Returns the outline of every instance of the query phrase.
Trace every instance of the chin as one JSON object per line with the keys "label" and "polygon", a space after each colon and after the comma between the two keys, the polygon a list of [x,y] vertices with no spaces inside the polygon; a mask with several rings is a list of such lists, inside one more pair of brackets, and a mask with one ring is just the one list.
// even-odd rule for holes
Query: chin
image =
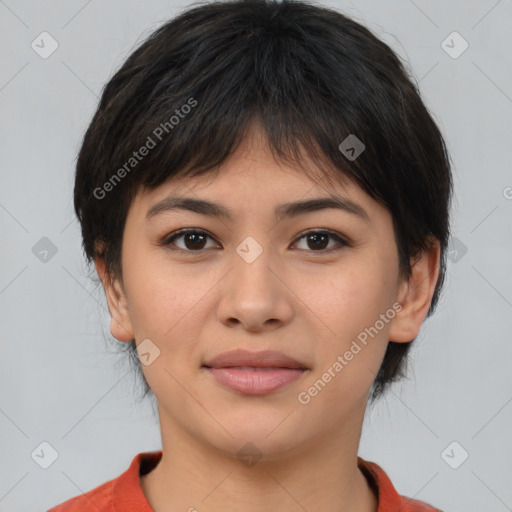
{"label": "chin", "polygon": [[281,423],[286,414],[283,414],[278,421],[272,422],[261,420],[252,422],[249,416],[246,421],[229,424],[224,423],[226,429],[232,436],[231,438],[224,430],[221,438],[212,439],[209,430],[207,442],[219,451],[243,461],[244,459],[267,461],[279,460],[296,451],[303,440],[297,436],[297,426]]}

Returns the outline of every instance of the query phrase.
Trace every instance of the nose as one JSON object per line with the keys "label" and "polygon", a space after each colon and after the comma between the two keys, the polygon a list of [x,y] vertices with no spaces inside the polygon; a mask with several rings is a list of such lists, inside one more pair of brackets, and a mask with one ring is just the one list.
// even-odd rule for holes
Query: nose
{"label": "nose", "polygon": [[221,281],[219,290],[220,296],[217,313],[219,321],[230,327],[239,327],[250,332],[256,332],[276,329],[290,322],[294,314],[293,299],[294,295],[286,282],[285,272],[276,260],[272,261],[271,251],[263,247],[253,239],[240,244],[233,256],[233,266],[226,278]]}

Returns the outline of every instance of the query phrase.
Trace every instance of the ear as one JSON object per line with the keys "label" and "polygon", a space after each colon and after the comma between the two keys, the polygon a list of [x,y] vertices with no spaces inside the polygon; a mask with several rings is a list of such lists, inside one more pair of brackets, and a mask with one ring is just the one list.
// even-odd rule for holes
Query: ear
{"label": "ear", "polygon": [[421,326],[428,312],[439,275],[440,266],[440,245],[438,240],[431,237],[431,244],[430,249],[423,251],[411,259],[412,274],[408,280],[401,283],[397,297],[397,301],[402,305],[402,309],[397,312],[391,323],[389,335],[389,341],[401,343],[411,341],[417,337]]}
{"label": "ear", "polygon": [[106,269],[104,257],[98,255],[94,260],[95,266],[104,288],[111,317],[110,328],[111,334],[120,341],[132,341],[135,337],[129,313],[126,295],[122,285],[117,279],[113,282],[109,277]]}

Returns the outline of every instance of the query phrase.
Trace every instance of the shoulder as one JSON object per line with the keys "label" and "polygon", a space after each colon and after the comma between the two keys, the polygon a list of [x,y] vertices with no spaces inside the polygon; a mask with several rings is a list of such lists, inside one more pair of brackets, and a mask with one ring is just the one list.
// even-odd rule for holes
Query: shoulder
{"label": "shoulder", "polygon": [[153,512],[141,488],[140,477],[153,469],[160,461],[162,454],[162,450],[154,452],[143,452],[136,455],[128,468],[120,475],[102,484],[90,491],[83,493],[68,500],[46,511],[47,512],[114,512],[118,511],[127,512]]}
{"label": "shoulder", "polygon": [[47,512],[98,512],[99,509],[103,512],[113,512],[112,489],[116,479],[113,479],[99,486],[92,490],[70,499],[48,510]]}
{"label": "shoulder", "polygon": [[385,471],[377,464],[358,457],[358,466],[368,480],[370,486],[378,496],[378,512],[444,512],[425,502],[401,495],[397,491]]}
{"label": "shoulder", "polygon": [[400,508],[400,512],[443,512],[442,510],[431,505],[425,502],[417,500],[404,496],[399,496],[402,500],[402,504]]}

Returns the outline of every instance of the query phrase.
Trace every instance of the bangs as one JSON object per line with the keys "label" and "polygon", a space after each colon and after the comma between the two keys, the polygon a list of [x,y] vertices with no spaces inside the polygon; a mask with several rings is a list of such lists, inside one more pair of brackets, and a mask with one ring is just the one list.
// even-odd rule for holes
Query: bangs
{"label": "bangs", "polygon": [[[150,40],[165,39],[162,49],[152,51],[148,44],[136,50],[106,89],[100,107],[104,112],[104,150],[111,155],[101,180],[106,183],[124,166],[122,187],[113,187],[131,200],[139,187],[153,189],[173,177],[197,176],[218,167],[237,149],[251,128],[257,126],[263,130],[275,159],[305,172],[318,183],[324,180],[329,184],[349,176],[376,199],[388,206],[382,190],[390,182],[379,162],[400,165],[401,147],[391,147],[400,136],[399,123],[383,113],[392,111],[400,118],[400,93],[379,80],[378,60],[366,64],[367,68],[361,69],[361,54],[341,51],[335,31],[331,40],[324,36],[316,38],[315,17],[310,18],[307,38],[303,28],[286,17],[287,5],[281,5],[282,19],[269,28],[257,16],[237,25],[229,19],[218,29],[223,37],[195,32],[204,20],[195,17],[186,34],[173,38],[168,26],[163,26]],[[355,135],[366,147],[358,159],[350,160],[340,150],[340,144],[350,135]],[[133,152],[148,146],[147,155],[134,162]],[[152,63],[145,66],[134,66],[144,60]],[[174,20],[176,26],[186,20]],[[381,128],[387,122],[387,132]]]}

